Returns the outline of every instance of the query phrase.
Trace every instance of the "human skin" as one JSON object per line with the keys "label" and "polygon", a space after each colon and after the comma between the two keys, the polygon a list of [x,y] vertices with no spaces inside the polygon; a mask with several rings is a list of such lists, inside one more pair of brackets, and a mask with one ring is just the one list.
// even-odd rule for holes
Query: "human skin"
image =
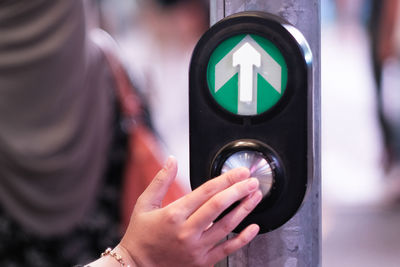
{"label": "human skin", "polygon": [[[126,265],[132,266],[155,266],[159,267],[168,266],[211,266],[230,254],[247,244],[255,237],[259,230],[258,225],[254,224],[250,225],[234,238],[221,242],[255,207],[262,198],[257,178],[249,178],[249,171],[245,168],[238,168],[228,172],[205,183],[192,192],[165,207],[162,207],[162,200],[176,176],[177,170],[177,163],[174,158],[170,157],[143,194],[139,197],[131,217],[127,230],[120,243],[113,251],[121,256]],[[121,266],[119,262],[109,255],[90,264],[90,266]],[[236,201],[240,201],[239,205],[221,219],[213,223],[220,214]]]}

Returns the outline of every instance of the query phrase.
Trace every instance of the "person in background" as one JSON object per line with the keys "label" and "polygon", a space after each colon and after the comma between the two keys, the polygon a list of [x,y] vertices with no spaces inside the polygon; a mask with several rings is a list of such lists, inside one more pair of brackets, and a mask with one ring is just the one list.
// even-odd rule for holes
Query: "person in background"
{"label": "person in background", "polygon": [[88,38],[83,1],[52,1],[42,0],[33,2],[0,1],[0,266],[70,266],[78,262],[86,262],[97,257],[99,250],[111,243],[119,241],[121,237],[120,218],[121,175],[123,167],[126,140],[117,126],[119,122],[119,113],[115,88],[115,82],[103,52]]}
{"label": "person in background", "polygon": [[[398,84],[390,83],[387,74],[387,70],[392,66],[398,66],[400,53],[400,5],[399,0],[389,0],[385,1],[371,0],[370,3],[368,27],[371,45],[371,58],[377,98],[377,110],[378,120],[381,128],[384,150],[383,161],[385,173],[388,178],[387,185],[387,199],[391,202],[400,202],[400,124],[399,117],[394,113],[398,113],[400,105],[397,99],[399,95]],[[399,76],[399,68],[396,73],[395,76]]]}

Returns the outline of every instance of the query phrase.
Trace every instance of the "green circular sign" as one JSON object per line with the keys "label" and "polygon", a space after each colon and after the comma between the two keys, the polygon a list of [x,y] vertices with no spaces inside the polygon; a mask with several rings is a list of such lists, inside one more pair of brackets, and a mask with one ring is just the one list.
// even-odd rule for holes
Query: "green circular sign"
{"label": "green circular sign", "polygon": [[212,53],[207,67],[207,80],[209,89],[211,94],[218,104],[227,110],[235,114],[242,115],[258,115],[268,110],[276,104],[282,96],[286,88],[288,71],[284,57],[277,47],[270,41],[258,35],[252,34],[241,34],[229,38],[223,41]]}

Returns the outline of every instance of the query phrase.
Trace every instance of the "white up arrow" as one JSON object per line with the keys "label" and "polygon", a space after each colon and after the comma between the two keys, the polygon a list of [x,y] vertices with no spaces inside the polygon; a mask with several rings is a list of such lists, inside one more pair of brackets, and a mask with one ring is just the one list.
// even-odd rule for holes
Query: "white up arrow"
{"label": "white up arrow", "polygon": [[250,43],[246,42],[232,55],[233,67],[239,66],[239,101],[246,102],[251,102],[253,94],[253,76],[255,73],[253,70],[253,65],[260,68],[261,62],[261,55]]}
{"label": "white up arrow", "polygon": [[252,115],[257,114],[257,74],[261,75],[280,95],[282,88],[282,68],[250,35],[246,35],[238,44],[215,65],[215,92],[222,88],[235,74],[239,72],[239,82],[238,86],[239,91],[238,100],[238,114],[247,115]]}
{"label": "white up arrow", "polygon": [[237,53],[239,49],[242,49],[245,45],[247,43],[259,53],[261,57],[261,63],[260,67],[256,67],[255,72],[259,73],[264,79],[270,83],[275,90],[279,93],[281,93],[281,78],[282,72],[281,67],[254,39],[249,36],[251,35],[246,35],[246,37],[241,41],[226,55],[216,64],[215,69],[215,93],[234,75],[239,71],[233,65],[233,54]]}

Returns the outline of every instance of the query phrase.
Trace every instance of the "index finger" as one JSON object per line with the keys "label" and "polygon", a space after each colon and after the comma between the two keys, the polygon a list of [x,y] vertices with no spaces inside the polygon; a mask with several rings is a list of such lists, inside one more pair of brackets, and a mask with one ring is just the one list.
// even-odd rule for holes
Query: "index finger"
{"label": "index finger", "polygon": [[244,167],[240,167],[231,170],[219,176],[208,181],[190,193],[175,202],[175,205],[179,205],[186,219],[188,217],[208,200],[216,194],[231,186],[236,183],[244,180],[249,178],[250,174],[249,170]]}

